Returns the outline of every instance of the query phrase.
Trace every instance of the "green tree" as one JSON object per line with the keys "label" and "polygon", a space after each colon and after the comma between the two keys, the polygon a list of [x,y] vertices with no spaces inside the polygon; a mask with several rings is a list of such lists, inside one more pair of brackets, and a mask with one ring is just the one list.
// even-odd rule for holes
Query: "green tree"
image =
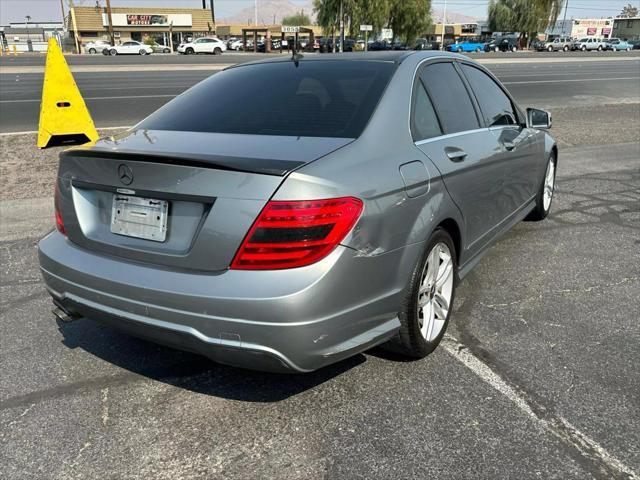
{"label": "green tree", "polygon": [[488,7],[489,28],[494,31],[509,32],[519,32],[521,44],[525,39],[528,43],[539,32],[543,31],[547,28],[555,23],[564,5],[565,0],[490,0]]}
{"label": "green tree", "polygon": [[299,14],[294,15],[282,18],[282,25],[296,26],[307,25],[311,25],[311,20],[309,16],[304,13],[302,10]]}
{"label": "green tree", "polygon": [[333,32],[339,28],[340,22],[340,6],[342,2],[345,30],[353,36],[358,36],[360,24],[372,24],[375,32],[387,27],[393,28],[394,35],[409,43],[426,30],[430,23],[431,0],[314,0],[314,9],[317,13],[318,23],[327,32]]}
{"label": "green tree", "polygon": [[430,0],[390,0],[389,17],[389,25],[393,30],[395,36],[399,37],[408,44],[414,42],[419,35],[425,32],[431,21],[430,13],[431,9]]}
{"label": "green tree", "polygon": [[633,6],[632,4],[628,4],[628,5],[624,7],[619,15],[619,17],[628,18],[638,17],[639,11],[638,7]]}

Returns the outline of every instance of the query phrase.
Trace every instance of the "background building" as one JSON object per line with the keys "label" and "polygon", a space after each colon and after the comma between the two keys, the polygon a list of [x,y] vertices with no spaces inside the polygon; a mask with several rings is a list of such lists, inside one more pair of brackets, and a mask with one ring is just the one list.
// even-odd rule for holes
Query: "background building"
{"label": "background building", "polygon": [[[131,40],[143,41],[147,37],[153,38],[160,44],[170,46],[170,37],[175,47],[180,43],[200,36],[209,35],[215,31],[215,27],[210,10],[206,9],[180,8],[114,7],[111,11],[111,19],[115,44]],[[80,45],[97,40],[110,40],[109,31],[109,16],[105,8],[97,6],[93,7],[75,7],[70,10],[68,29],[71,35],[78,40]]]}
{"label": "background building", "polygon": [[34,21],[36,22],[13,22],[6,26],[0,26],[0,38],[3,48],[11,50],[15,47],[16,51],[46,51],[46,44],[49,38],[54,37],[61,39],[64,33],[64,24],[61,22],[48,21],[44,22]]}
{"label": "background building", "polygon": [[631,40],[640,39],[640,17],[636,17],[632,18],[618,18],[614,19],[613,30],[613,37]]}

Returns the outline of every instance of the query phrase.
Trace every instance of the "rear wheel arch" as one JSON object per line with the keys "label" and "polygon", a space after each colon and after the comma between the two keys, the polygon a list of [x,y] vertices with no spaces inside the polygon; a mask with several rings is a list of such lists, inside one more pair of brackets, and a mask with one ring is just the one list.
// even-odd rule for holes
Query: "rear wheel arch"
{"label": "rear wheel arch", "polygon": [[441,228],[445,230],[450,236],[454,243],[456,259],[459,265],[462,243],[462,237],[460,228],[457,222],[452,218],[447,218],[439,223],[436,229]]}

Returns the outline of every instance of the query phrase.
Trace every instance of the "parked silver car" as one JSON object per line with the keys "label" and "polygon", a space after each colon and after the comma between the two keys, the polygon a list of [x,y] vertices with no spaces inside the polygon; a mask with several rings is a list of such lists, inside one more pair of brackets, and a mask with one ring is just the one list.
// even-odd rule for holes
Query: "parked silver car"
{"label": "parked silver car", "polygon": [[273,371],[311,371],[382,343],[409,357],[422,357],[433,351],[443,337],[452,312],[456,286],[499,238],[522,219],[545,219],[551,206],[558,154],[556,144],[546,131],[551,124],[550,114],[539,109],[522,110],[491,72],[466,57],[454,53],[397,51],[271,59],[228,68],[191,88],[127,132],[61,153],[55,198],[56,229],[39,242],[39,260],[46,286],[63,321],[83,316],[168,345],[201,353],[223,363]]}
{"label": "parked silver car", "polygon": [[560,37],[544,42],[542,42],[538,45],[537,50],[542,51],[546,50],[550,52],[555,51],[569,51],[571,48],[574,40],[570,37]]}
{"label": "parked silver car", "polygon": [[573,43],[571,48],[572,50],[591,51],[596,50],[601,51],[605,49],[606,45],[603,39],[599,38],[591,37],[585,37],[587,38],[582,38]]}

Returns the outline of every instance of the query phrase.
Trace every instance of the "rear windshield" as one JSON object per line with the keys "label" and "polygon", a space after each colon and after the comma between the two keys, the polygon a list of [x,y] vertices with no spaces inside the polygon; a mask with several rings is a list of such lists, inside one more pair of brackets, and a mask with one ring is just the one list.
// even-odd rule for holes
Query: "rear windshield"
{"label": "rear windshield", "polygon": [[218,73],[188,90],[143,121],[139,126],[145,129],[263,135],[356,138],[362,133],[395,69],[393,62],[363,61],[303,61],[296,64],[291,61],[242,66]]}

